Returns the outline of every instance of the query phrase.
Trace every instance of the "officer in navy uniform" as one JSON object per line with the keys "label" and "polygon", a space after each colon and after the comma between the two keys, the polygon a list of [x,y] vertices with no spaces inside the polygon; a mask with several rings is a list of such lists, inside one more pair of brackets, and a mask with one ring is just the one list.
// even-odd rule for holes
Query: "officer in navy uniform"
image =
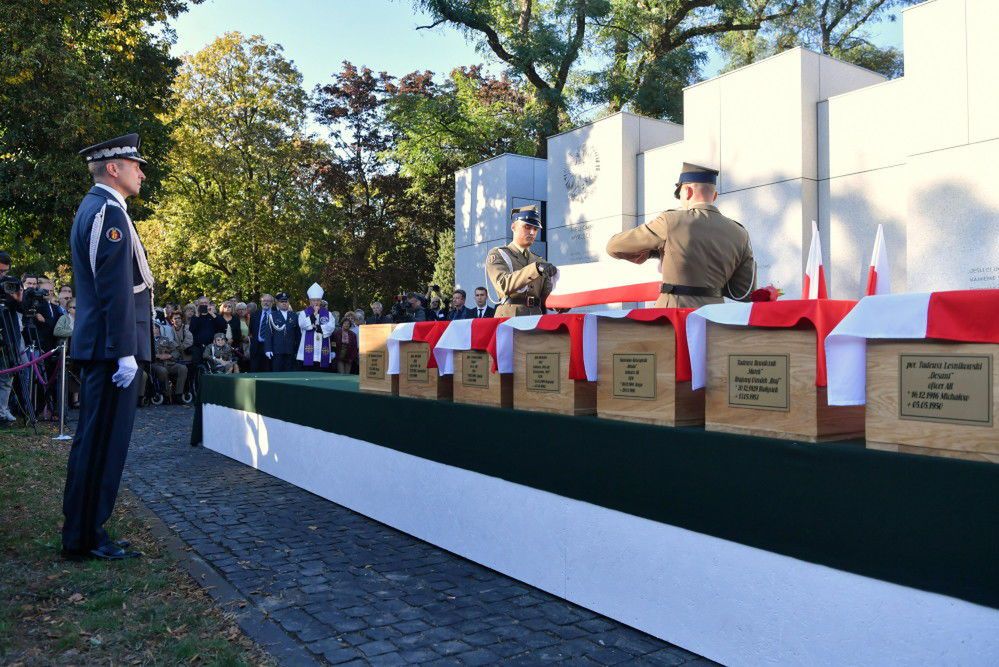
{"label": "officer in navy uniform", "polygon": [[127,212],[126,197],[138,195],[144,178],[137,134],[130,134],[80,150],[95,184],[83,199],[74,219],[70,240],[77,311],[70,354],[80,367],[81,411],[69,458],[63,505],[65,520],[62,532],[63,556],[73,559],[119,560],[141,556],[140,552],[128,550],[128,541],[113,541],[102,527],[113,511],[132,430],[140,381],[136,376],[139,361],[151,361],[152,279],[143,245]]}
{"label": "officer in navy uniform", "polygon": [[298,314],[289,308],[289,298],[287,292],[279,292],[276,296],[278,308],[270,311],[265,339],[265,356],[272,361],[272,371],[277,372],[284,372],[296,370],[296,356],[298,348]]}

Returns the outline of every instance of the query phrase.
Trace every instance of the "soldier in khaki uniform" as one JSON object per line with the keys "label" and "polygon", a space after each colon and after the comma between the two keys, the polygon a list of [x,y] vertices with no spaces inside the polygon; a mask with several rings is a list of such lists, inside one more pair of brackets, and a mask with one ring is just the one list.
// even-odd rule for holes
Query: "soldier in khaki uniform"
{"label": "soldier in khaki uniform", "polygon": [[557,268],[529,250],[542,226],[541,218],[536,206],[527,206],[512,210],[513,241],[506,246],[494,248],[489,251],[486,261],[486,272],[501,301],[496,310],[495,317],[544,314],[547,310],[545,306],[545,300],[552,290],[558,273]]}
{"label": "soldier in khaki uniform", "polygon": [[612,237],[607,244],[607,253],[613,257],[641,264],[651,257],[661,260],[662,285],[657,307],[694,307],[723,302],[723,297],[741,301],[746,300],[755,288],[756,272],[752,249],[748,232],[741,224],[722,215],[713,203],[717,197],[716,187],[718,171],[685,163],[674,194],[682,203],[683,209],[665,211],[650,222]]}

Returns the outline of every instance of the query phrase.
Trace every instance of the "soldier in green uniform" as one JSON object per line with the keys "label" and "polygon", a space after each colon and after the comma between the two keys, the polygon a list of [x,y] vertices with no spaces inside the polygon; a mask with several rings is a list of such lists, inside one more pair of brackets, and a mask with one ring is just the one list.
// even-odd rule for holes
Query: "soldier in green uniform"
{"label": "soldier in green uniform", "polygon": [[613,257],[641,264],[652,257],[661,260],[662,284],[656,307],[694,307],[723,302],[723,297],[741,301],[748,299],[756,285],[756,267],[748,231],[739,223],[723,215],[715,205],[718,171],[685,162],[673,195],[682,202],[682,208],[663,212],[652,221],[611,237],[607,244],[607,253]]}
{"label": "soldier in green uniform", "polygon": [[536,206],[531,205],[512,210],[513,241],[506,246],[497,247],[489,251],[486,261],[487,276],[500,298],[500,303],[496,309],[495,317],[545,314],[545,301],[553,288],[558,272],[556,267],[529,250],[542,226],[541,218]]}

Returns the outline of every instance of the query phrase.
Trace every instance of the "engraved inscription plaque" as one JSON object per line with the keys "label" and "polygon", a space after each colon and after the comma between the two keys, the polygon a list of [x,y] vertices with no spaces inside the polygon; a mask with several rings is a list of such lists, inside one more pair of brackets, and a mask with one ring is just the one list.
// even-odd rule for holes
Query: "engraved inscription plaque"
{"label": "engraved inscription plaque", "polygon": [[488,388],[489,382],[490,360],[489,353],[471,350],[462,352],[462,374],[461,381],[464,386],[480,388]]}
{"label": "engraved inscription plaque", "polygon": [[366,353],[366,369],[365,376],[369,379],[383,379],[385,375],[386,369],[385,358],[386,354],[383,350]]}
{"label": "engraved inscription plaque", "polygon": [[526,353],[526,387],[528,391],[545,392],[560,392],[560,379],[559,375],[560,359],[560,353]]}
{"label": "engraved inscription plaque", "polygon": [[992,355],[957,355],[899,354],[899,419],[985,426],[991,426],[993,422],[992,405]]}
{"label": "engraved inscription plaque", "polygon": [[423,347],[415,350],[407,350],[404,359],[407,377],[407,381],[417,383],[429,383],[429,374],[427,366],[429,351],[426,347]]}
{"label": "engraved inscription plaque", "polygon": [[729,355],[728,382],[729,406],[738,407],[772,410],[789,411],[789,355]]}
{"label": "engraved inscription plaque", "polygon": [[618,398],[651,400],[656,398],[656,355],[652,353],[626,353],[622,354],[613,354],[613,395]]}

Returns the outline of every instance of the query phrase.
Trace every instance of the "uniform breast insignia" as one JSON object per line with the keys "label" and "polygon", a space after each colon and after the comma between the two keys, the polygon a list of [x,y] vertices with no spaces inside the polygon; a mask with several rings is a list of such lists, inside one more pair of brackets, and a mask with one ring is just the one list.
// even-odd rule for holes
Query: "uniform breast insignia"
{"label": "uniform breast insignia", "polygon": [[112,227],[107,230],[105,235],[108,240],[112,242],[119,242],[122,238],[123,235],[121,230],[116,227]]}

